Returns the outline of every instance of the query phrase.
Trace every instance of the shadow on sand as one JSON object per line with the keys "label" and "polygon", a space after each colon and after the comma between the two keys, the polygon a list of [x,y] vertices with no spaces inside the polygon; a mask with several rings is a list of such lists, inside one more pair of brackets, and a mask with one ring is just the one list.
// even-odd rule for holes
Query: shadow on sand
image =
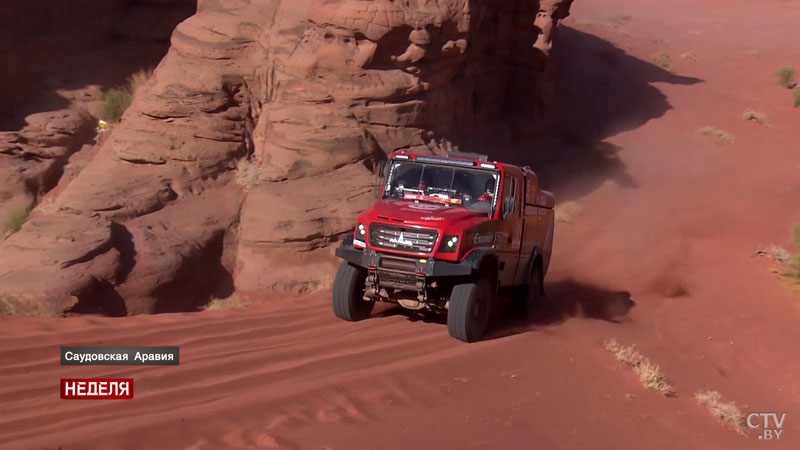
{"label": "shadow on sand", "polygon": [[693,85],[704,81],[697,78],[680,76],[629,54],[612,43],[594,35],[566,26],[561,26],[554,51],[556,105],[554,139],[553,143],[516,142],[512,162],[533,166],[545,186],[557,193],[561,201],[579,198],[591,192],[602,184],[610,180],[623,189],[637,187],[637,183],[627,172],[624,164],[617,155],[621,148],[605,140],[619,133],[635,129],[654,119],[661,117],[672,108],[666,96],[652,83],[663,83],[675,85]]}
{"label": "shadow on sand", "polygon": [[[533,312],[527,317],[521,317],[507,297],[499,297],[486,335],[483,340],[490,340],[524,333],[537,328],[560,324],[572,318],[580,318],[595,319],[613,323],[622,323],[626,321],[628,313],[636,305],[628,291],[612,291],[570,279],[546,284],[547,295],[543,300],[541,308]],[[409,311],[399,306],[387,305],[374,313],[373,317],[388,317],[403,315],[411,322],[419,321],[447,326],[447,314],[437,314]]]}
{"label": "shadow on sand", "polygon": [[636,305],[628,291],[613,291],[568,279],[546,285],[547,296],[543,300],[541,308],[533,313],[528,317],[521,317],[509,302],[499,302],[489,330],[485,339],[495,339],[527,332],[537,328],[560,324],[572,318],[595,319],[613,323],[621,323],[627,321],[628,312]]}

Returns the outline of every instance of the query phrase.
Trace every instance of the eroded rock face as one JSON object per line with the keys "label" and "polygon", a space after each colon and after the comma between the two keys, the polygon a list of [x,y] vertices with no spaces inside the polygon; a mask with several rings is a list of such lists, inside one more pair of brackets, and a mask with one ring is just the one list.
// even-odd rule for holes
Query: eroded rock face
{"label": "eroded rock face", "polygon": [[[0,3],[0,17],[7,18],[0,29],[0,52],[3,56],[3,66],[0,72],[0,85],[3,89],[0,101],[0,220],[10,211],[30,208],[58,183],[70,156],[91,141],[97,123],[87,112],[87,105],[100,96],[100,84],[107,84],[108,79],[122,79],[116,72],[128,73],[124,67],[146,61],[162,56],[175,25],[193,13],[195,5],[192,0],[88,0],[53,3],[47,0],[8,0]],[[119,55],[121,47],[133,55]],[[4,228],[0,223],[0,236]]]}
{"label": "eroded rock face", "polygon": [[[205,0],[198,2],[198,13],[180,24],[173,34],[169,52],[90,165],[60,194],[49,210],[39,212],[0,249],[0,286],[7,309],[56,314],[75,301],[92,304],[109,312],[133,314],[186,309],[208,298],[213,290],[236,288],[244,292],[290,289],[330,277],[324,256],[330,253],[328,246],[352,228],[352,219],[375,198],[376,166],[397,149],[439,154],[448,149],[479,150],[501,156],[518,135],[542,133],[550,124],[552,97],[551,71],[548,54],[556,24],[567,15],[571,1],[375,0]],[[36,238],[46,231],[60,246],[52,256]],[[48,254],[51,264],[37,272],[36,265]],[[85,228],[86,238],[61,239]],[[82,264],[95,264],[70,271],[77,254]],[[26,262],[17,268],[12,260]]]}

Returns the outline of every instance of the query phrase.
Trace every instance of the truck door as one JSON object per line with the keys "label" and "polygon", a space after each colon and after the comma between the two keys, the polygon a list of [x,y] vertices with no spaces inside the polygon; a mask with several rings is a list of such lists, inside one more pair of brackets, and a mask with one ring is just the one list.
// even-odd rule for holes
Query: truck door
{"label": "truck door", "polygon": [[501,285],[506,286],[514,284],[518,263],[520,248],[522,241],[524,209],[522,202],[522,185],[518,176],[507,172],[504,182],[503,197],[501,203],[502,237],[499,244],[501,269],[499,275]]}

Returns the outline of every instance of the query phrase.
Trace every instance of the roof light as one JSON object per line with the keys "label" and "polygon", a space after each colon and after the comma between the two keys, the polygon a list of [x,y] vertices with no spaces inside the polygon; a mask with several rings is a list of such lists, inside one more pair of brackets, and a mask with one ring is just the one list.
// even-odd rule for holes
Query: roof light
{"label": "roof light", "polygon": [[410,159],[409,156],[405,155],[397,155],[393,158],[396,159],[401,159],[406,160]]}
{"label": "roof light", "polygon": [[496,166],[493,164],[485,163],[481,163],[480,166],[481,168],[492,169],[496,169]]}
{"label": "roof light", "polygon": [[426,162],[440,164],[452,165],[466,167],[474,167],[473,161],[454,159],[442,157],[430,156],[417,156],[416,161],[421,162]]}

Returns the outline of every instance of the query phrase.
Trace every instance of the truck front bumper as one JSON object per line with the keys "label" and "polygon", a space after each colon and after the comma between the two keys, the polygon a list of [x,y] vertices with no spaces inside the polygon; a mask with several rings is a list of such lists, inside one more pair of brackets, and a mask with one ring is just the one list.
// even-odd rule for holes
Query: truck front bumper
{"label": "truck front bumper", "polygon": [[336,249],[335,255],[355,266],[370,270],[377,270],[391,272],[405,273],[427,278],[450,277],[462,277],[472,275],[476,269],[470,262],[451,262],[432,259],[403,257],[380,253],[370,250],[363,250],[346,243]]}

